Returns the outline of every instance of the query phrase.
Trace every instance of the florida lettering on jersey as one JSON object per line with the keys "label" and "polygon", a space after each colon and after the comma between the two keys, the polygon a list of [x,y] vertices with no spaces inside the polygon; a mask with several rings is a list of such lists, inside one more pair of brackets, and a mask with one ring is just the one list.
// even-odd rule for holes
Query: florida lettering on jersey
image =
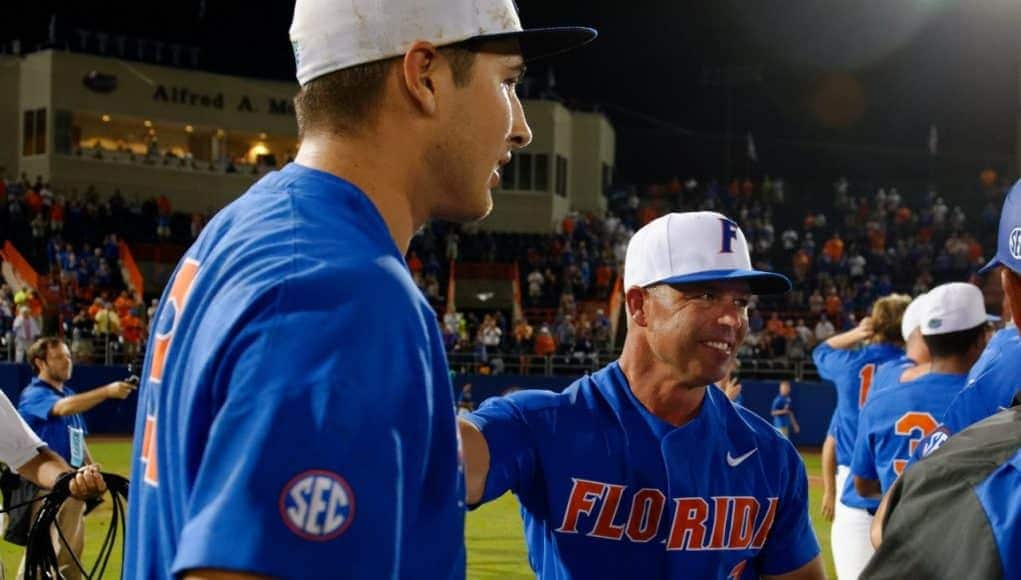
{"label": "florida lettering on jersey", "polygon": [[617,362],[574,383],[561,394],[527,390],[502,398],[488,399],[477,412],[466,416],[486,436],[491,461],[482,502],[490,501],[511,490],[521,503],[530,563],[539,579],[567,577],[749,578],[795,571],[820,553],[807,513],[807,478],[797,450],[763,419],[741,407],[732,405],[718,389],[708,387],[698,415],[678,428],[651,414],[635,398]]}
{"label": "florida lettering on jersey", "polygon": [[[655,538],[665,515],[668,519],[670,531],[665,544],[666,550],[758,550],[763,547],[775,519],[779,497],[768,498],[765,507],[756,497],[722,496],[706,498],[698,497],[673,498],[668,502],[660,489],[643,488],[629,494],[628,486],[573,478],[573,484],[560,527],[554,531],[564,534],[580,534],[610,540],[644,543]],[[630,502],[622,501],[630,495]]]}

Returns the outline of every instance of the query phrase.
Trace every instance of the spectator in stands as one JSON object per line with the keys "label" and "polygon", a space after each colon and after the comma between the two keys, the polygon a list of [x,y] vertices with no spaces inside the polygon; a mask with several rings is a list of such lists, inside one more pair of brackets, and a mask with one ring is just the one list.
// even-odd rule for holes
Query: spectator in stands
{"label": "spectator in stands", "polygon": [[[118,381],[77,395],[65,383],[72,377],[73,363],[68,346],[56,337],[44,337],[34,342],[29,349],[28,358],[36,377],[22,392],[17,411],[53,452],[57,452],[74,469],[94,463],[85,442],[87,428],[82,413],[109,399],[125,399],[136,387],[128,383]],[[78,566],[84,548],[85,534],[84,518],[85,504],[74,498],[66,500],[58,511],[55,524],[60,528],[62,538],[53,542],[53,548],[58,560],[58,567],[64,578],[81,578]],[[33,505],[33,521],[41,506],[41,501]],[[23,558],[19,571],[19,578],[24,575],[25,563]],[[48,490],[38,490],[36,498],[49,494]]]}
{"label": "spectator in stands", "polygon": [[814,330],[816,342],[821,342],[836,334],[836,329],[825,314],[822,314]]}
{"label": "spectator in stands", "polygon": [[101,302],[100,308],[95,312],[93,332],[98,339],[108,341],[115,341],[119,335],[121,327],[120,319],[112,308],[109,302]]}
{"label": "spectator in stands", "polygon": [[535,336],[534,346],[535,354],[544,357],[553,355],[557,349],[557,344],[548,325],[543,322]]}
{"label": "spectator in stands", "polygon": [[519,374],[528,374],[528,356],[533,352],[534,346],[534,329],[525,318],[518,318],[515,323],[512,335],[512,352],[518,355],[519,359]]}
{"label": "spectator in stands", "polygon": [[34,342],[41,334],[41,327],[38,321],[31,313],[31,309],[27,306],[21,306],[18,312],[18,316],[13,320],[12,331],[14,337],[15,353],[15,362],[19,363],[25,360],[27,354],[29,349]]}

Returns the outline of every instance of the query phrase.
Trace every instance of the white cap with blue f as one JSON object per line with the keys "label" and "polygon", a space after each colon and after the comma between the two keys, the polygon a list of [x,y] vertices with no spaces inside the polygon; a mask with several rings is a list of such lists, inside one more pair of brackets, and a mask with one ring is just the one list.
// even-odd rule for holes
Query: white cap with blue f
{"label": "white cap with blue f", "polygon": [[635,233],[628,246],[625,259],[624,278],[625,290],[635,286],[646,287],[656,284],[678,284],[730,280],[746,280],[753,294],[782,294],[791,290],[791,282],[784,275],[752,269],[746,237],[736,222],[717,212],[689,212],[667,214],[650,222]]}
{"label": "white cap with blue f", "polygon": [[1002,209],[999,227],[997,252],[993,259],[979,271],[984,274],[999,266],[1005,267],[1021,275],[1021,181],[1017,182],[1009,192]]}

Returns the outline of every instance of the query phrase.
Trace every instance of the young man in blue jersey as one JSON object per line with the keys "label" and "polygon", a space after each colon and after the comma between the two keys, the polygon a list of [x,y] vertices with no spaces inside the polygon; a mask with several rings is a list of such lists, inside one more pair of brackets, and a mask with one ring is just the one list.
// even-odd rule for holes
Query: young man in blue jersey
{"label": "young man in blue jersey", "polygon": [[[879,548],[862,577],[871,580],[914,578],[1021,578],[1021,397],[1016,394],[1011,407],[968,427],[948,440],[931,455],[908,469],[892,486],[877,514],[872,537]],[[1001,215],[997,254],[989,267],[998,268],[1014,325],[1021,323],[1021,185],[1019,181],[1008,196]],[[990,364],[990,370],[1002,364],[1016,365],[1016,360],[1001,359]],[[1016,373],[1005,381],[1011,384],[1018,379]]]}
{"label": "young man in blue jersey", "polygon": [[854,490],[853,481],[849,479],[849,470],[857,428],[858,414],[867,397],[878,367],[889,361],[897,359],[904,355],[901,325],[903,315],[910,302],[910,297],[895,294],[880,299],[873,306],[870,316],[863,319],[856,328],[830,338],[813,351],[813,359],[822,378],[833,382],[836,388],[837,404],[823,448],[824,514],[827,506],[832,506],[833,521],[830,541],[838,578],[856,578],[874,552],[868,538],[873,513],[879,501],[860,497]]}
{"label": "young man in blue jersey", "polygon": [[773,400],[771,408],[771,415],[773,419],[773,424],[777,429],[785,438],[789,438],[792,429],[795,434],[800,432],[800,427],[797,422],[795,414],[792,408],[791,391],[791,386],[789,381],[782,381],[779,385],[778,390],[778,394]]}
{"label": "young man in blue jersey", "polygon": [[624,281],[629,331],[620,358],[597,373],[577,381],[560,394],[539,390],[490,399],[460,423],[464,449],[469,503],[476,506],[512,491],[521,502],[530,564],[539,578],[760,578],[817,579],[823,577],[819,548],[807,512],[807,477],[797,450],[766,421],[728,400],[720,389],[711,386],[725,375],[748,331],[747,306],[752,294],[786,293],[791,283],[780,275],[752,270],[745,238],[735,222],[715,212],[663,215],[636,232],[626,251]]}
{"label": "young man in blue jersey", "polygon": [[434,217],[465,222],[482,218],[492,209],[491,191],[513,153],[532,138],[515,90],[527,59],[585,44],[596,32],[582,28],[523,31],[513,0],[297,0],[290,33],[301,87],[295,106],[302,142],[295,162],[267,176],[214,217],[182,259],[161,301],[144,369],[137,421],[124,575],[129,578],[464,578],[464,490],[459,458],[453,394],[436,315],[414,283],[403,258],[414,232]]}
{"label": "young man in blue jersey", "polygon": [[931,356],[927,373],[910,381],[889,375],[895,384],[874,386],[879,391],[871,395],[861,411],[851,467],[855,488],[862,497],[879,499],[903,472],[911,455],[920,441],[936,429],[939,418],[963,386],[968,372],[986,346],[988,321],[981,289],[969,283],[949,283],[931,290],[925,303],[920,328]]}
{"label": "young man in blue jersey", "polygon": [[905,343],[905,356],[884,363],[877,368],[872,386],[869,390],[866,398],[866,402],[887,387],[912,380],[928,372],[931,356],[921,331],[921,320],[927,294],[922,294],[914,299],[906,309],[902,319],[901,330]]}

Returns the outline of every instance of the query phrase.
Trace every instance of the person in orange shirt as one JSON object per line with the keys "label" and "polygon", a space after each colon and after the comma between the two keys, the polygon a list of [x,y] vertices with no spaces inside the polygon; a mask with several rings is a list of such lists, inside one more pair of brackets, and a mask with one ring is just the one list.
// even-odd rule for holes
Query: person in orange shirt
{"label": "person in orange shirt", "polygon": [[774,312],[771,317],[766,326],[767,332],[773,335],[782,335],[784,331],[784,325],[783,321],[779,317],[779,313]]}
{"label": "person in orange shirt", "polygon": [[126,290],[123,290],[114,302],[114,307],[119,317],[123,318],[129,314],[129,310],[135,306],[134,301]]}
{"label": "person in orange shirt", "polygon": [[91,305],[88,310],[89,318],[94,320],[96,315],[103,306],[101,297],[96,297]]}
{"label": "person in orange shirt", "polygon": [[823,250],[824,255],[828,258],[830,262],[836,264],[842,261],[844,254],[844,243],[839,234],[840,233],[834,233],[832,237],[825,243]]}
{"label": "person in orange shirt", "polygon": [[138,352],[138,348],[142,340],[143,326],[141,319],[134,315],[133,311],[129,310],[121,318],[121,328],[122,336],[125,347],[125,353],[131,360]]}
{"label": "person in orange shirt", "polygon": [[556,352],[556,345],[551,332],[547,324],[543,324],[535,335],[534,346],[535,354],[541,356],[550,356]]}

